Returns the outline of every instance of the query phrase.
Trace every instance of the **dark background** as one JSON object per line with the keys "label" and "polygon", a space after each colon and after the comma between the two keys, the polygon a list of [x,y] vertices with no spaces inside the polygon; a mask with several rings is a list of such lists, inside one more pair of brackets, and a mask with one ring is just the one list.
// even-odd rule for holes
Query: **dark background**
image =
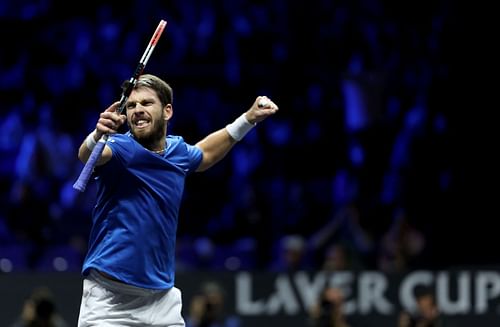
{"label": "dark background", "polygon": [[[195,143],[208,133],[226,125],[249,107],[257,95],[266,94],[280,106],[279,113],[258,126],[216,168],[188,178],[179,225],[179,269],[278,269],[280,240],[285,236],[298,234],[308,241],[346,207],[358,209],[360,225],[372,242],[370,249],[359,248],[348,228],[329,243],[343,242],[352,248],[363,269],[382,269],[378,263],[382,238],[393,225],[395,211],[402,208],[413,226],[425,240],[425,249],[410,259],[404,269],[439,269],[457,265],[497,265],[497,177],[496,92],[497,80],[494,26],[487,8],[447,1],[401,3],[396,1],[273,1],[143,2],[121,1],[119,5],[108,2],[4,1],[0,7],[0,87],[1,161],[0,254],[11,261],[1,268],[6,273],[18,271],[78,270],[85,252],[94,187],[79,195],[70,188],[82,168],[76,157],[78,145],[92,129],[100,112],[120,97],[120,84],[131,76],[160,18],[169,22],[144,71],[158,75],[173,85],[175,116],[168,133],[183,135],[188,142]],[[325,248],[314,248],[305,268],[321,269]],[[348,85],[359,87],[361,93],[348,98]],[[236,266],[227,266],[229,257],[238,257]],[[62,266],[54,267],[55,257],[64,257]]]}
{"label": "dark background", "polygon": [[[437,270],[463,266],[471,268],[498,265],[497,227],[498,211],[497,107],[498,65],[495,11],[479,2],[433,1],[406,2],[390,1],[121,1],[117,4],[106,1],[5,1],[0,2],[0,255],[0,274],[5,274],[4,293],[26,297],[32,284],[5,286],[18,277],[33,275],[36,282],[48,272],[69,272],[53,290],[60,299],[69,298],[81,287],[74,283],[85,254],[95,191],[92,180],[84,194],[71,189],[83,166],[76,158],[79,144],[94,127],[99,113],[119,98],[121,81],[129,79],[160,19],[169,22],[144,71],[164,78],[174,88],[174,118],[168,132],[181,135],[192,144],[212,131],[225,126],[249,107],[257,95],[269,95],[281,110],[249,133],[221,163],[205,173],[188,177],[179,222],[177,267],[179,275],[202,271],[235,273],[242,270],[284,272],[303,269],[317,271],[327,267],[330,246],[342,245],[349,250],[347,269],[377,270],[390,274],[424,269]],[[305,247],[297,267],[286,261],[285,254],[298,242]],[[338,223],[340,227],[321,243],[318,235]],[[398,212],[411,227],[407,230],[398,230]],[[63,311],[74,312],[78,309],[69,303],[58,304]],[[414,253],[401,250],[416,244],[421,246]]]}

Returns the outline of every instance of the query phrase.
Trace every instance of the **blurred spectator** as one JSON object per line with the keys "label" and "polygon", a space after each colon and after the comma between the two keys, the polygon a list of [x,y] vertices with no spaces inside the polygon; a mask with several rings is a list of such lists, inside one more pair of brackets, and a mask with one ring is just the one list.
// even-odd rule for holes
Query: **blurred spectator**
{"label": "blurred spectator", "polygon": [[343,312],[344,295],[340,289],[335,287],[326,287],[323,291],[317,303],[311,308],[310,307],[307,323],[307,327],[350,327],[350,326]]}
{"label": "blurred spectator", "polygon": [[[361,225],[361,219],[359,210],[354,203],[349,203],[339,209],[331,219],[311,236],[309,240],[310,247],[317,253],[324,254],[319,258],[320,266],[326,263],[324,260],[328,260],[327,256],[332,255],[342,255],[346,253],[336,253],[337,250],[344,251],[349,249],[351,263],[355,263],[359,268],[364,265],[367,257],[371,256],[375,247],[375,242],[367,229]],[[342,249],[338,248],[331,248],[332,244],[342,243]],[[333,250],[335,252],[328,252]]]}
{"label": "blurred spectator", "polygon": [[360,268],[360,264],[354,257],[351,250],[347,244],[341,242],[337,243],[334,243],[328,246],[324,254],[324,260],[320,267],[320,269],[326,272],[330,272],[350,270],[355,270]]}
{"label": "blurred spectator", "polygon": [[378,266],[380,270],[389,273],[395,273],[404,272],[411,268],[415,268],[414,261],[422,254],[426,244],[425,234],[423,234],[410,223],[408,215],[404,209],[398,208],[395,212],[392,222],[388,229],[381,239],[378,260]]}
{"label": "blurred spectator", "polygon": [[284,235],[277,243],[277,251],[276,256],[270,266],[270,270],[276,272],[293,272],[303,270],[310,270],[312,267],[308,260],[308,246],[304,237],[298,234]]}
{"label": "blurred spectator", "polygon": [[445,323],[443,318],[440,313],[438,306],[437,306],[433,292],[429,290],[421,290],[416,294],[417,308],[416,312],[412,313],[404,311],[399,314],[398,327],[449,327],[450,325]]}
{"label": "blurred spectator", "polygon": [[219,284],[215,282],[205,282],[202,286],[200,294],[194,296],[191,300],[189,308],[188,317],[186,317],[186,327],[240,327],[240,320],[236,316],[228,315],[225,311],[225,292]]}
{"label": "blurred spectator", "polygon": [[42,286],[34,289],[28,299],[26,300],[22,309],[22,313],[17,321],[10,325],[10,327],[69,327],[69,324],[58,314],[55,301],[52,292],[46,287]]}

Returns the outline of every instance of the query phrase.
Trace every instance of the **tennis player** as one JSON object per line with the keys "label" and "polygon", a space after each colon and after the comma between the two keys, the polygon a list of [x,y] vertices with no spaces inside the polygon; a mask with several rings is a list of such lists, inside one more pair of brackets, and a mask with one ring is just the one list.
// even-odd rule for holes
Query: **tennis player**
{"label": "tennis player", "polygon": [[[186,143],[182,137],[167,134],[168,121],[173,117],[172,89],[166,82],[154,75],[146,74],[140,76],[126,103],[126,115],[120,115],[116,112],[119,102],[113,104],[100,114],[95,130],[89,134],[80,146],[78,156],[82,162],[86,162],[98,140],[106,133],[110,136],[93,173],[97,184],[97,200],[94,208],[88,250],[82,269],[83,289],[78,326],[186,326],[181,313],[182,303],[180,290],[175,287],[175,263],[174,259],[179,210],[186,176],[193,172],[206,170],[222,159],[255,125],[278,111],[278,106],[267,97],[257,97],[249,109],[230,124],[210,134],[194,145]],[[127,122],[129,131],[118,134],[118,129]]]}

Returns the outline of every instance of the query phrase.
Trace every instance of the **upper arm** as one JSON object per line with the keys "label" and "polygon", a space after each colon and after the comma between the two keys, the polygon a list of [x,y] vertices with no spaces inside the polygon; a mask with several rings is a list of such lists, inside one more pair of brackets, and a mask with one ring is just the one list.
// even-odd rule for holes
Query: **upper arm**
{"label": "upper arm", "polygon": [[224,158],[236,142],[227,132],[225,128],[224,128],[212,133],[196,144],[195,146],[201,150],[202,154],[202,160],[199,166],[196,171],[203,171],[209,168]]}
{"label": "upper arm", "polygon": [[196,172],[200,172],[204,171],[210,167],[210,164],[206,154],[204,153],[203,148],[198,145],[200,144],[196,144],[195,147],[200,150],[201,154],[201,159],[200,163],[196,169]]}

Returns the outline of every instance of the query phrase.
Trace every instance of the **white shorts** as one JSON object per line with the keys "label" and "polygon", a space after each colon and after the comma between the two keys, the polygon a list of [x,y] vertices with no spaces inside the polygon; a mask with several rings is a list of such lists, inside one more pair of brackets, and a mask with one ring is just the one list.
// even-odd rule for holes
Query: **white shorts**
{"label": "white shorts", "polygon": [[185,323],[181,314],[182,306],[181,291],[174,287],[169,290],[152,290],[140,288],[111,280],[92,270],[88,277],[83,280],[83,292],[78,323],[78,327],[84,327],[97,326],[101,327],[114,326],[152,326],[165,327],[169,326],[184,327]]}

